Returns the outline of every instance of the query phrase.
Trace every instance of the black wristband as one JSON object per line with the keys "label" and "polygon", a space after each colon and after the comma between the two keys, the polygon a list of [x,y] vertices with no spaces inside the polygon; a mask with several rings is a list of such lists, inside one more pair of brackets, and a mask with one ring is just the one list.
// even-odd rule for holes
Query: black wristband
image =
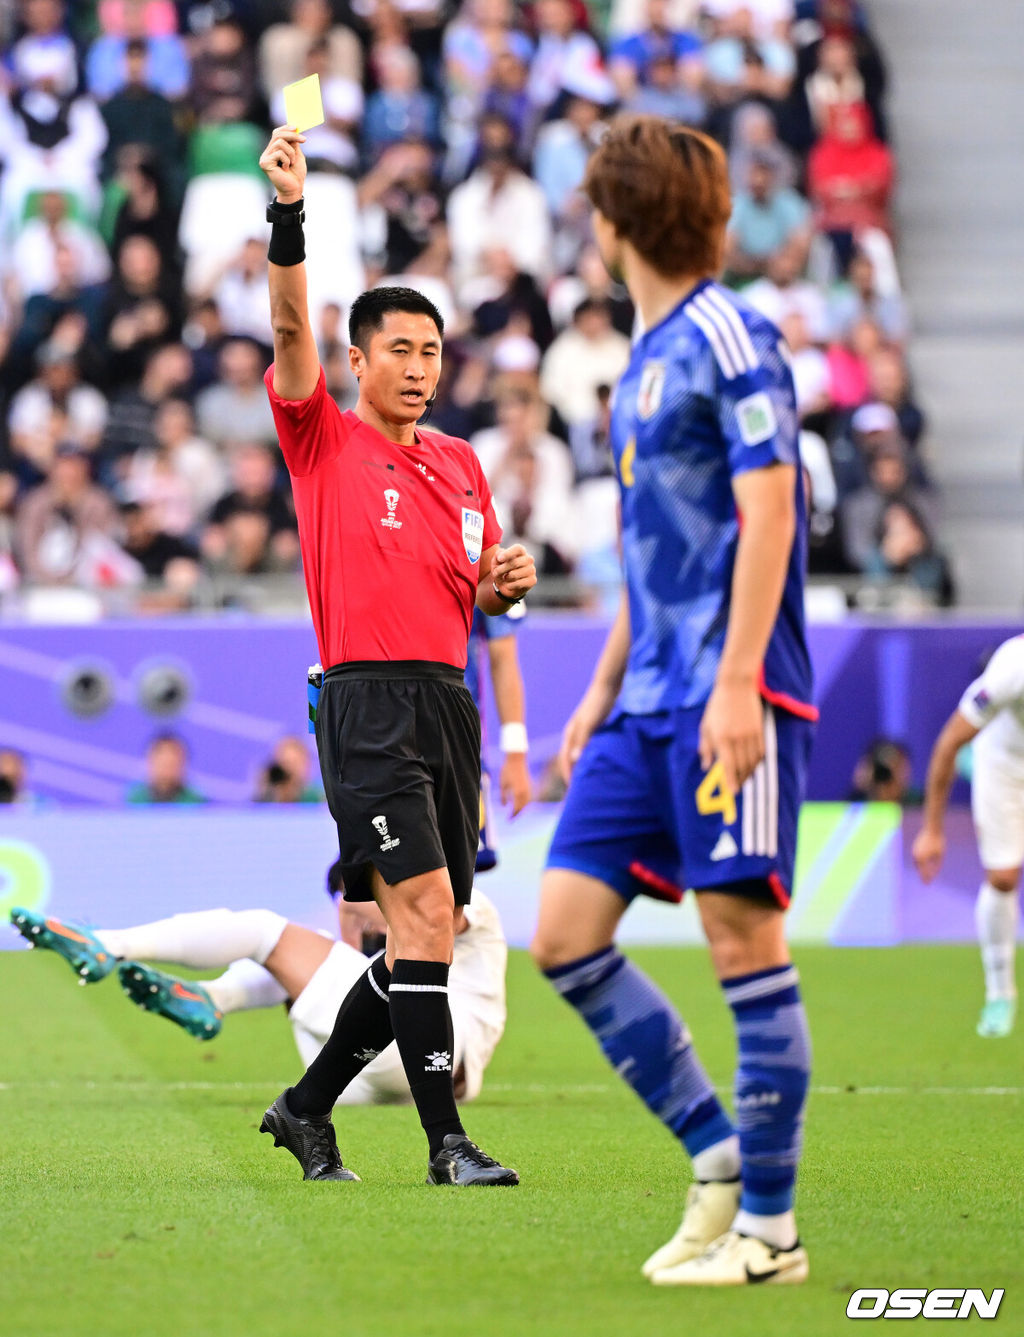
{"label": "black wristband", "polygon": [[524,596],[520,595],[516,597],[511,597],[501,592],[498,588],[496,583],[492,580],[492,588],[499,599],[509,607],[516,605],[522,600]]}
{"label": "black wristband", "polygon": [[288,267],[303,263],[305,259],[305,250],[303,226],[304,220],[304,202],[302,198],[289,204],[274,199],[268,206],[266,213],[267,220],[273,225],[268,251],[269,262],[279,266]]}

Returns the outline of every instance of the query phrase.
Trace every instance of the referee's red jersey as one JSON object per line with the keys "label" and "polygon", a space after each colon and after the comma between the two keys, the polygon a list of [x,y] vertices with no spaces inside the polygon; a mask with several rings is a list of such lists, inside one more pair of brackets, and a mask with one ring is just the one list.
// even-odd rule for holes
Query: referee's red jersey
{"label": "referee's red jersey", "polygon": [[474,451],[467,442],[418,428],[414,444],[406,448],[391,441],[348,411],[342,412],[328,394],[322,368],[316,389],[307,400],[286,401],[274,392],[272,365],[264,376],[282,449],[292,480],[306,585],[322,663],[326,667],[349,661],[421,660],[464,667],[479,575],[480,555],[502,537],[489,488]]}

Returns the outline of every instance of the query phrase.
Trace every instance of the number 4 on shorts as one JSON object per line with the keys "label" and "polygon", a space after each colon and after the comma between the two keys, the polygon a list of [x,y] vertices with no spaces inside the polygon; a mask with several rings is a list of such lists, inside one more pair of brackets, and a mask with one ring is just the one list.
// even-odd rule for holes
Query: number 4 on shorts
{"label": "number 4 on shorts", "polygon": [[717,814],[722,814],[724,825],[729,826],[736,822],[737,816],[735,797],[724,784],[724,769],[720,761],[716,761],[709,770],[696,791],[696,811],[703,816]]}

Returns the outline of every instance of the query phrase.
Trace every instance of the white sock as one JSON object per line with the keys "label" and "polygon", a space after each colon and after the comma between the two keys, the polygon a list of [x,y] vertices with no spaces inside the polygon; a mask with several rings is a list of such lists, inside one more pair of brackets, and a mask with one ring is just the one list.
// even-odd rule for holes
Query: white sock
{"label": "white sock", "polygon": [[117,957],[179,964],[199,969],[226,967],[236,960],[247,958],[262,964],[276,945],[288,921],[284,917],[266,910],[229,911],[225,908],[177,915],[150,923],[119,930],[96,930],[96,935],[107,950]]}
{"label": "white sock", "polygon": [[696,1154],[692,1160],[693,1175],[700,1182],[715,1181],[726,1181],[738,1179],[740,1171],[739,1138],[734,1134]]}
{"label": "white sock", "polygon": [[232,963],[222,975],[215,979],[201,982],[218,1011],[224,1014],[258,1008],[269,1008],[285,1003],[288,994],[264,967],[249,959],[242,959]]}
{"label": "white sock", "polygon": [[1015,969],[1015,954],[1019,909],[1017,893],[1001,893],[986,881],[980,888],[975,908],[975,919],[984,970],[987,1001],[1016,998]]}
{"label": "white sock", "polygon": [[731,1225],[730,1229],[739,1233],[757,1238],[776,1248],[787,1250],[794,1246],[798,1238],[794,1212],[791,1210],[777,1215],[759,1215],[740,1209]]}

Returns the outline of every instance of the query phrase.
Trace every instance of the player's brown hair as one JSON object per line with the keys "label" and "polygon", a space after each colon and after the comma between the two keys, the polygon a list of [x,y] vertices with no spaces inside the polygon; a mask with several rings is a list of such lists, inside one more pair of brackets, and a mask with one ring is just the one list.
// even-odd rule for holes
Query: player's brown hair
{"label": "player's brown hair", "polygon": [[723,149],[706,134],[652,115],[623,115],[616,118],[589,161],[583,187],[593,206],[611,222],[619,236],[629,241],[644,260],[665,277],[686,274],[712,275],[720,270],[731,203],[727,163]]}

